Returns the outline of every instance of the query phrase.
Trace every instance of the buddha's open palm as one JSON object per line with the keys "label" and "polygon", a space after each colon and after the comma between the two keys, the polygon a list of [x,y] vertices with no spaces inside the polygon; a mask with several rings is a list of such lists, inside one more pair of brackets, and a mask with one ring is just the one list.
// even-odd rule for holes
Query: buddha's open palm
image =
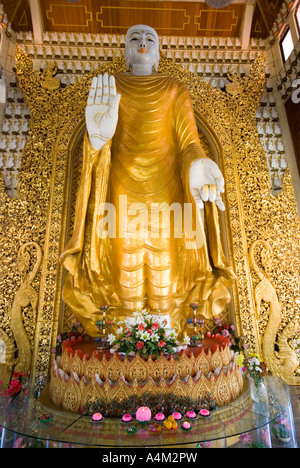
{"label": "buddha's open palm", "polygon": [[113,136],[115,132],[118,120],[118,115],[119,103],[121,95],[116,92],[115,80],[113,76],[108,76],[108,74],[103,74],[93,78],[88,98],[86,110],[86,124],[90,142],[95,150],[100,150]]}
{"label": "buddha's open palm", "polygon": [[200,209],[204,209],[204,202],[208,201],[215,202],[221,211],[226,210],[220,194],[224,192],[224,178],[217,164],[209,158],[200,158],[192,163],[189,176],[190,182],[190,191],[196,203]]}

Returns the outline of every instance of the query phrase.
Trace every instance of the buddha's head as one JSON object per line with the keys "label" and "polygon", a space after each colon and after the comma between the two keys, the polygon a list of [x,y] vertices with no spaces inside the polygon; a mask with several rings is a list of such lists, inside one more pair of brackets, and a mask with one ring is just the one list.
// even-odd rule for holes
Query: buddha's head
{"label": "buddha's head", "polygon": [[158,36],[155,30],[149,26],[143,25],[134,25],[127,32],[125,46],[125,58],[127,71],[131,69],[133,74],[147,75],[152,73],[153,68],[157,71],[159,60],[159,41]]}

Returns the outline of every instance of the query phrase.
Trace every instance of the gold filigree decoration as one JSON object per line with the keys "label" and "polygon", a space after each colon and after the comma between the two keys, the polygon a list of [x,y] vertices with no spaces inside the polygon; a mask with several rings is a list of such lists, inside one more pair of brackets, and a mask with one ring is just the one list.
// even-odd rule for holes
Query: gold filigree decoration
{"label": "gold filigree decoration", "polygon": [[[26,374],[30,371],[32,354],[30,341],[24,327],[22,313],[22,308],[31,306],[33,311],[33,315],[36,315],[38,300],[38,294],[32,286],[32,283],[38,272],[41,266],[42,260],[42,251],[39,245],[33,242],[29,242],[23,245],[22,245],[18,253],[18,267],[22,278],[22,282],[18,290],[15,295],[11,310],[11,326],[17,346],[18,354],[15,370]],[[37,257],[34,265],[32,271],[28,271],[30,268],[30,262],[31,256],[27,249],[32,246],[35,248]]]}
{"label": "gold filigree decoration", "polygon": [[[257,317],[259,320],[261,313],[261,306],[262,300],[269,305],[268,322],[262,340],[262,358],[264,359],[273,375],[280,377],[292,383],[294,372],[299,365],[299,361],[295,352],[287,343],[289,333],[280,333],[277,339],[278,332],[281,322],[281,307],[276,290],[271,281],[267,271],[270,270],[272,254],[272,249],[269,242],[259,240],[252,243],[250,247],[249,254],[250,262],[256,274],[260,280],[254,291],[256,306]],[[258,246],[262,246],[261,257],[261,261],[262,267],[259,266],[255,258],[255,251]],[[299,327],[298,319],[288,325],[290,331],[293,326],[294,333]],[[275,351],[276,343],[279,349]],[[264,267],[265,271],[261,268]]]}
{"label": "gold filigree decoration", "polygon": [[200,348],[195,355],[187,349],[185,352],[181,352],[179,356],[167,356],[161,355],[159,359],[149,356],[146,360],[140,356],[136,355],[125,359],[116,352],[109,359],[104,355],[94,351],[91,356],[85,355],[81,358],[77,352],[73,353],[66,348],[59,359],[59,367],[67,376],[75,372],[79,378],[83,377],[89,381],[96,373],[104,381],[117,382],[122,376],[129,382],[136,380],[139,382],[144,382],[151,378],[155,381],[163,379],[171,379],[175,374],[184,379],[189,375],[194,376],[201,372],[207,375],[211,372],[215,372],[218,368],[225,368],[229,366],[232,361],[229,345],[223,347],[219,345],[214,353],[210,349],[205,351]]}
{"label": "gold filigree decoration", "polygon": [[[84,376],[80,378],[73,372],[69,375],[65,374],[58,366],[55,360],[52,370],[49,389],[51,399],[54,404],[66,410],[77,412],[83,407],[99,400],[100,399],[105,401],[109,404],[113,401],[121,402],[135,395],[139,398],[144,394],[157,395],[162,393],[167,396],[171,394],[183,398],[190,397],[196,400],[203,397],[208,393],[215,399],[217,404],[221,406],[231,401],[241,393],[244,387],[244,382],[239,368],[233,363],[227,368],[217,373],[210,373],[206,377],[202,372],[194,378],[189,375],[183,379],[178,375],[174,375],[171,380],[163,378],[157,381],[150,377],[140,383],[135,377],[133,381],[127,381],[124,375],[113,383],[108,380],[104,381],[97,374],[93,375],[91,379],[87,380]],[[145,363],[145,368],[148,368],[149,362]]]}
{"label": "gold filigree decoration", "polygon": [[16,352],[16,348],[13,340],[11,339],[0,329],[0,380],[2,381],[4,386],[7,386],[11,378],[12,371],[16,363],[16,359],[15,356]]}

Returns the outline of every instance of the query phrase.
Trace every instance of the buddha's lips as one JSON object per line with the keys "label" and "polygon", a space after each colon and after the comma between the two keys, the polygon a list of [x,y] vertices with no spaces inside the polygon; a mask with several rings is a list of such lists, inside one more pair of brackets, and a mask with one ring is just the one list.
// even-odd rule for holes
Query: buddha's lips
{"label": "buddha's lips", "polygon": [[143,48],[141,48],[137,51],[140,53],[146,53],[147,51],[147,49]]}

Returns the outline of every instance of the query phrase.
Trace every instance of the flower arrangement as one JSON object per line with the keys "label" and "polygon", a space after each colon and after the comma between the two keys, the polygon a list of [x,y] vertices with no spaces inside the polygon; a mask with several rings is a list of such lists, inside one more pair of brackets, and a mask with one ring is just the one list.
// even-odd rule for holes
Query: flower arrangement
{"label": "flower arrangement", "polygon": [[63,332],[62,334],[58,334],[57,337],[56,347],[51,349],[51,353],[57,355],[55,356],[60,356],[62,353],[64,341],[73,341],[77,340],[79,342],[83,341],[83,337],[81,331],[82,328],[80,322],[74,322],[71,326],[71,330],[67,332]]}
{"label": "flower arrangement", "polygon": [[235,354],[235,361],[239,366],[241,368],[242,374],[246,374],[249,378],[251,394],[254,401],[258,403],[264,403],[267,399],[267,390],[264,384],[264,377],[268,374],[268,370],[267,366],[256,353],[248,353],[245,347],[244,352]]}
{"label": "flower arrangement", "polygon": [[[0,394],[10,398],[13,398],[20,394],[23,389],[24,391],[24,388],[22,384],[22,378],[27,376],[27,374],[16,371],[17,372],[14,372],[10,381],[8,389],[6,389]],[[27,394],[29,390],[25,389],[25,394]],[[4,384],[1,380],[0,385]]]}
{"label": "flower arrangement", "polygon": [[229,346],[235,351],[239,350],[241,347],[241,341],[242,339],[236,336],[236,329],[235,325],[226,323],[222,323],[221,319],[216,318],[215,323],[216,327],[213,332],[215,334],[217,333],[224,337],[229,339]]}
{"label": "flower arrangement", "polygon": [[283,442],[288,442],[290,439],[290,434],[289,432],[291,428],[289,421],[289,420],[284,416],[278,418],[273,421],[273,423],[272,432],[277,439]]}
{"label": "flower arrangement", "polygon": [[177,344],[176,344],[177,332],[173,329],[168,328],[168,322],[161,314],[157,315],[153,315],[148,312],[146,308],[145,310],[135,312],[134,314],[133,320],[127,319],[123,322],[117,322],[119,327],[116,332],[116,335],[111,334],[108,336],[108,340],[111,346],[118,346],[118,352],[125,353],[126,357],[130,353],[135,353],[143,356],[154,355],[159,358],[160,353],[165,353],[174,354],[176,351]]}
{"label": "flower arrangement", "polygon": [[256,353],[250,353],[245,356],[244,364],[249,375],[253,380],[256,386],[259,386],[262,382],[265,375],[266,377],[268,371],[267,366]]}
{"label": "flower arrangement", "polygon": [[246,448],[266,448],[270,447],[270,443],[269,436],[267,431],[262,431],[262,436],[263,442],[260,443],[255,441],[252,441],[251,437],[249,433],[244,433],[239,436],[239,440],[242,445]]}
{"label": "flower arrangement", "polygon": [[254,353],[249,353],[245,351],[241,353],[236,353],[235,361],[239,366],[244,374],[248,373],[248,374],[253,380],[256,386],[262,383],[264,376],[266,376],[268,372],[267,365],[261,359],[258,354]]}

